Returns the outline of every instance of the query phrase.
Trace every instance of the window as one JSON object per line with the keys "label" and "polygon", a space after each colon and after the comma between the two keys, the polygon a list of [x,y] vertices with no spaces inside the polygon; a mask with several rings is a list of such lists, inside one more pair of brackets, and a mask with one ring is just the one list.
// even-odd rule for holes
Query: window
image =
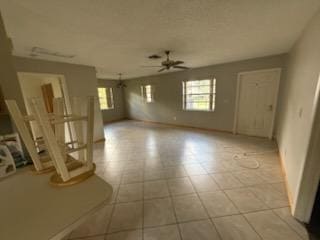
{"label": "window", "polygon": [[142,97],[143,95],[144,100],[148,103],[150,103],[154,101],[153,90],[153,86],[149,85],[145,85],[141,87]]}
{"label": "window", "polygon": [[215,107],[216,84],[216,79],[208,79],[204,80],[183,81],[183,109],[186,110],[191,110],[210,111],[214,111]]}
{"label": "window", "polygon": [[113,92],[112,88],[109,88],[102,87],[98,88],[98,94],[100,106],[101,111],[102,110],[112,109],[114,108],[113,97]]}

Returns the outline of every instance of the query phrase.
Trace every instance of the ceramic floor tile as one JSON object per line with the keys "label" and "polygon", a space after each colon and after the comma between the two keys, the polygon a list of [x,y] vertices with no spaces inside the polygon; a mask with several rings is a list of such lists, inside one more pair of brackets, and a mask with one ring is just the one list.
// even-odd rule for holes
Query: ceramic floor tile
{"label": "ceramic floor tile", "polygon": [[194,193],[195,192],[191,182],[189,179],[189,178],[184,177],[186,178],[181,178],[169,179],[168,182],[169,189],[172,195],[178,195],[183,194]]}
{"label": "ceramic floor tile", "polygon": [[222,154],[218,153],[206,153],[201,151],[197,153],[196,152],[196,156],[195,154],[197,160],[199,161],[197,162],[204,163],[208,163],[213,162],[217,160],[222,160],[224,159]]}
{"label": "ceramic floor tile", "polygon": [[243,187],[244,185],[236,178],[230,173],[218,173],[216,174],[212,174],[213,179],[215,180],[221,189],[229,189]]}
{"label": "ceramic floor tile", "polygon": [[289,203],[286,194],[282,192],[280,192],[270,184],[265,184],[261,185],[257,185],[249,188],[260,200],[261,200],[268,206],[271,208],[276,208],[285,207],[289,205]]}
{"label": "ceramic floor tile", "polygon": [[284,179],[282,174],[281,169],[277,168],[265,168],[267,169],[262,168],[260,169],[259,170],[259,175],[265,182],[270,183],[282,182]]}
{"label": "ceramic floor tile", "polygon": [[143,196],[143,184],[141,183],[136,183],[132,184],[128,184],[122,185],[120,186],[117,198],[117,202],[129,202],[133,201],[142,200]]}
{"label": "ceramic floor tile", "polygon": [[177,217],[178,222],[182,222],[186,221],[195,220],[205,219],[209,217],[208,216],[205,210],[202,205],[200,200],[197,195],[193,194],[191,195],[187,195],[176,197],[173,198],[173,201],[175,210]]}
{"label": "ceramic floor tile", "polygon": [[176,159],[164,159],[166,160],[161,160],[162,165],[166,168],[176,167],[180,167],[178,166],[182,167],[183,165],[183,161]]}
{"label": "ceramic floor tile", "polygon": [[263,239],[268,240],[301,240],[301,239],[297,233],[288,226],[290,225],[286,224],[279,216],[277,216],[273,211],[269,210],[268,211],[264,211],[252,213],[245,214],[245,216],[249,222],[260,236],[262,236]]}
{"label": "ceramic floor tile", "polygon": [[220,239],[217,232],[215,228],[210,220],[204,220],[200,221],[196,221],[179,224],[180,229],[181,231],[181,235],[183,240],[220,240]]}
{"label": "ceramic floor tile", "polygon": [[[127,207],[128,202],[115,205],[115,210],[109,228],[119,233],[112,233],[109,238],[122,240],[132,236],[139,239],[135,234],[127,234],[127,230],[139,228],[140,234],[143,223],[150,221],[151,226],[171,222],[172,212],[176,218],[171,199],[171,206],[165,203],[152,204],[147,212],[143,212],[147,209],[149,201],[183,197],[196,193],[201,196],[201,207],[205,206],[205,213],[209,212],[211,217],[221,217],[238,214],[238,207],[242,212],[259,210],[262,202],[270,208],[288,207],[288,203],[275,143],[266,139],[262,139],[205,131],[132,121],[124,121],[116,123],[108,124],[104,129],[107,136],[105,143],[95,145],[94,155],[98,174],[106,181],[112,184],[114,191],[111,202],[120,201],[136,201],[131,203],[138,204],[142,207]],[[246,156],[250,161],[244,163],[249,165],[255,162],[248,158],[259,160],[260,168],[256,170],[249,170],[241,167],[238,162],[234,160],[234,155],[243,155],[243,153],[255,153],[251,156]],[[232,226],[236,229],[239,239],[246,238],[251,239],[247,232],[248,227],[239,216]],[[143,235],[154,239],[171,239],[164,233],[170,233],[169,229],[160,231],[158,227],[147,227],[151,235]],[[200,224],[196,227],[196,223],[188,225],[185,221],[180,227],[185,232],[184,239],[205,227]],[[281,210],[275,209],[276,216],[301,235],[293,220]],[[135,186],[138,190],[143,183],[144,200],[145,204],[138,202],[141,196],[140,190],[136,191],[125,191],[127,185]],[[249,187],[256,198],[239,188]],[[180,235],[168,234],[175,239],[180,239]],[[170,225],[162,225],[161,229],[166,229]],[[212,183],[205,173],[210,173]],[[199,233],[197,237],[207,237]],[[162,181],[167,181],[167,188],[165,186]],[[269,152],[260,155],[259,152]],[[171,197],[164,197],[168,196],[167,189]],[[182,203],[187,204],[188,200]],[[154,229],[153,235],[151,230]],[[228,196],[223,192],[227,192]]]}
{"label": "ceramic floor tile", "polygon": [[214,218],[213,221],[222,239],[223,240],[259,240],[261,239],[257,233],[254,230],[248,223],[245,218],[241,215],[232,215],[234,216],[229,216],[217,218]]}
{"label": "ceramic floor tile", "polygon": [[227,170],[222,162],[218,160],[213,160],[215,161],[201,163],[201,166],[207,171],[205,172],[212,173],[222,173],[227,171]]}
{"label": "ceramic floor tile", "polygon": [[126,171],[143,169],[144,165],[144,162],[140,160],[136,161],[138,160],[133,160],[135,161],[129,161],[125,164],[124,169]]}
{"label": "ceramic floor tile", "polygon": [[166,197],[169,196],[169,192],[167,183],[165,180],[161,180],[159,181],[155,181],[145,182],[144,185],[144,198],[146,199]]}
{"label": "ceramic floor tile", "polygon": [[109,169],[108,171],[104,171],[104,170],[98,174],[97,172],[97,175],[105,181],[109,183],[115,183],[120,184],[122,175],[122,171],[113,171]]}
{"label": "ceramic floor tile", "polygon": [[154,228],[150,228],[144,229],[144,240],[181,240],[179,232],[177,225],[169,225],[167,226],[160,227]]}
{"label": "ceramic floor tile", "polygon": [[176,221],[172,200],[169,198],[162,198],[158,199],[146,200],[144,203],[144,226],[147,227],[158,226],[162,225],[175,223]]}
{"label": "ceramic floor tile", "polygon": [[118,194],[120,186],[121,185],[115,184],[117,185],[113,184],[109,184],[112,186],[113,190],[112,194],[108,203],[111,204],[115,203],[117,199]]}
{"label": "ceramic floor tile", "polygon": [[62,240],[69,240],[70,238],[69,239],[70,234],[68,234],[61,239]]}
{"label": "ceramic floor tile", "polygon": [[231,157],[233,158],[226,160],[222,160],[221,162],[226,170],[230,172],[233,171],[240,171],[244,169],[243,166],[246,166],[247,168],[251,168],[257,165],[255,161],[251,161],[247,159],[236,160],[235,157]]}
{"label": "ceramic floor tile", "polygon": [[137,172],[129,172],[125,173],[122,177],[122,179],[121,183],[124,184],[134,183],[143,182],[143,172],[139,172],[139,171]]}
{"label": "ceramic floor tile", "polygon": [[125,230],[132,230],[142,228],[143,216],[143,206],[142,202],[135,202],[131,203],[126,203],[116,204],[115,207],[111,220],[111,221],[108,232],[113,232]]}
{"label": "ceramic floor tile", "polygon": [[166,174],[165,170],[161,169],[163,170],[156,169],[158,170],[145,170],[144,175],[144,180],[146,181],[157,180],[166,179]]}
{"label": "ceramic floor tile", "polygon": [[255,170],[247,170],[243,171],[239,171],[231,173],[240,181],[240,182],[246,186],[250,186],[260,184],[266,183],[265,180],[264,180],[259,176],[259,172]]}
{"label": "ceramic floor tile", "polygon": [[70,239],[82,237],[92,236],[106,233],[107,229],[107,226],[110,220],[113,206],[111,205],[107,205],[97,212],[91,217],[83,224],[75,230],[73,231],[69,237]]}
{"label": "ceramic floor tile", "polygon": [[198,175],[207,174],[207,173],[203,167],[199,164],[185,164],[184,167],[186,171],[189,176],[196,175]]}
{"label": "ceramic floor tile", "polygon": [[254,193],[247,188],[239,188],[241,189],[236,189],[226,190],[225,192],[229,198],[236,206],[241,213],[243,213],[255,211],[260,210],[265,210],[269,207],[256,197]]}
{"label": "ceramic floor tile", "polygon": [[259,160],[261,168],[269,168],[278,167],[276,168],[281,169],[281,164],[280,159],[277,151],[272,153],[268,153],[260,154],[256,155],[256,156]]}
{"label": "ceramic floor tile", "polygon": [[307,240],[309,240],[309,236],[308,232],[303,224],[297,220],[292,216],[289,208],[287,207],[283,208],[275,209],[272,211],[275,213],[283,220],[296,232],[304,239]]}
{"label": "ceramic floor tile", "polygon": [[175,178],[184,177],[188,176],[188,175],[183,167],[170,167],[172,168],[168,168],[164,169],[166,178],[170,179],[171,178]]}
{"label": "ceramic floor tile", "polygon": [[142,236],[143,235],[142,230],[136,230],[134,231],[126,231],[110,234],[107,235],[105,239],[106,240],[141,240],[143,239]]}
{"label": "ceramic floor tile", "polygon": [[[103,236],[91,236],[93,237],[80,238],[82,240],[103,240],[106,238]],[[79,238],[77,239],[78,240],[79,240]]]}
{"label": "ceramic floor tile", "polygon": [[199,175],[197,176],[191,176],[190,178],[192,183],[194,187],[197,192],[205,192],[219,190],[219,188],[217,184],[215,182],[211,176],[207,175]]}
{"label": "ceramic floor tile", "polygon": [[234,205],[222,191],[218,191],[214,192],[200,193],[200,198],[211,218],[212,217],[224,216],[229,215],[238,214],[239,212],[235,206]]}
{"label": "ceramic floor tile", "polygon": [[275,183],[271,183],[270,185],[277,191],[282,194],[287,195],[287,191],[285,182],[279,182]]}

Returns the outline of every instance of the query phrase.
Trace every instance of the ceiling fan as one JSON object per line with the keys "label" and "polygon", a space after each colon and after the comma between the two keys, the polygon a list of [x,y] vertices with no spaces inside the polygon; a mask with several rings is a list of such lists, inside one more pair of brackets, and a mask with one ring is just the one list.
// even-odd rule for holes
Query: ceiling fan
{"label": "ceiling fan", "polygon": [[[189,69],[188,67],[184,66],[179,66],[185,62],[181,61],[175,61],[170,59],[169,54],[170,56],[170,51],[168,50],[165,51],[166,56],[166,60],[162,61],[160,66],[142,66],[145,67],[158,67],[162,68],[157,72],[161,72],[165,70],[170,70],[171,68],[182,69]],[[154,57],[153,59],[155,59]]]}
{"label": "ceiling fan", "polygon": [[126,88],[127,87],[125,83],[123,82],[122,77],[122,73],[117,74],[119,75],[119,79],[117,85],[116,84],[117,88]]}

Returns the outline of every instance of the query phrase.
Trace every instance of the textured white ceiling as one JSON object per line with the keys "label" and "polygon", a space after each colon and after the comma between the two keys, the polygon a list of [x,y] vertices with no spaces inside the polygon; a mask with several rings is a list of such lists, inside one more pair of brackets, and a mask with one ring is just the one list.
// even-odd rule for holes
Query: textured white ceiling
{"label": "textured white ceiling", "polygon": [[30,57],[30,51],[32,47],[40,47],[66,54],[77,55],[71,59],[66,59],[58,57],[39,57],[43,59],[75,63],[96,66],[98,77],[107,78],[116,78],[118,72],[123,72],[125,78],[157,74],[157,69],[149,68],[142,68],[141,65],[157,65],[161,60],[148,60],[147,56],[154,53],[158,53],[166,49],[173,50],[172,58],[185,61],[187,66],[196,67],[287,52],[299,36],[304,27],[320,6],[320,0],[112,0],[0,0],[0,6],[8,33],[13,38],[14,55]]}

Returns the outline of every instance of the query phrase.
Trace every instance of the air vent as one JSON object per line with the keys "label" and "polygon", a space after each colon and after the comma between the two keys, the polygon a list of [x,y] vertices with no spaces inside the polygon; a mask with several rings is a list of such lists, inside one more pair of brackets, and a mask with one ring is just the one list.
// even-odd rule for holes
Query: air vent
{"label": "air vent", "polygon": [[43,55],[51,56],[55,57],[66,58],[74,58],[75,56],[76,55],[66,54],[60,53],[56,51],[52,51],[44,48],[37,47],[33,47],[31,50],[30,56],[35,57]]}

